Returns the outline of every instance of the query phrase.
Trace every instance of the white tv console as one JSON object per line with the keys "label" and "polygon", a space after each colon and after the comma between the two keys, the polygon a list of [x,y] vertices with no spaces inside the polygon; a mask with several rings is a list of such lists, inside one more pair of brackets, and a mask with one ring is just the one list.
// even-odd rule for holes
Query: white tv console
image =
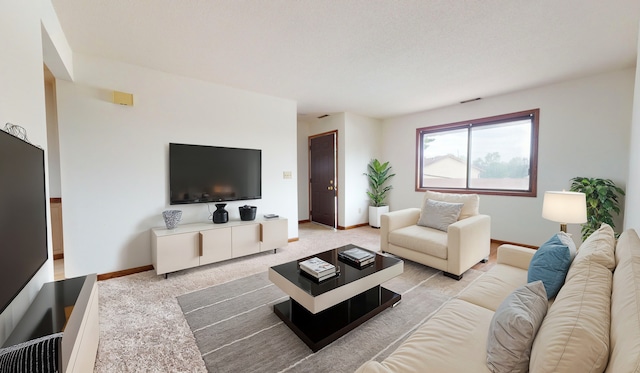
{"label": "white tv console", "polygon": [[271,250],[275,253],[276,249],[288,245],[288,219],[281,218],[266,219],[262,218],[250,221],[233,220],[223,224],[203,223],[183,224],[171,230],[164,228],[153,228],[151,232],[152,250],[152,263],[158,276],[164,273],[166,279],[167,273]]}

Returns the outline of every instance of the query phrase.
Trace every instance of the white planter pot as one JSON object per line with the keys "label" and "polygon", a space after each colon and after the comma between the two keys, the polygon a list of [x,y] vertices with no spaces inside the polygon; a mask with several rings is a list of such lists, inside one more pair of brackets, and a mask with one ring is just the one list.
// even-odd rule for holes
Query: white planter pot
{"label": "white planter pot", "polygon": [[389,206],[383,206],[377,207],[373,206],[369,206],[369,225],[372,227],[376,228],[380,228],[380,216],[381,214],[389,212]]}

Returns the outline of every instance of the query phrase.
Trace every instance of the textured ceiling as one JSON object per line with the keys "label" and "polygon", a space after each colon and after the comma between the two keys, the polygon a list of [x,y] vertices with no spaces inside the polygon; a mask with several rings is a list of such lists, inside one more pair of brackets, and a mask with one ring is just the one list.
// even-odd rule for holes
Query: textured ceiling
{"label": "textured ceiling", "polygon": [[297,101],[299,114],[314,115],[346,111],[383,118],[454,104],[463,100],[494,95],[635,65],[640,15],[640,0],[448,0],[220,0],[51,0],[73,51],[97,56]]}

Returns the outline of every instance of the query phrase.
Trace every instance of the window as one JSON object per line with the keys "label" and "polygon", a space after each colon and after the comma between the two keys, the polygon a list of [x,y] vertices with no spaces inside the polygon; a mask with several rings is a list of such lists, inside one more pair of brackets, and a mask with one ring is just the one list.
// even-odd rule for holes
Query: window
{"label": "window", "polygon": [[529,196],[536,197],[537,171],[537,146],[539,109],[532,110],[473,120],[417,129],[417,151],[416,190],[435,190],[487,194]]}

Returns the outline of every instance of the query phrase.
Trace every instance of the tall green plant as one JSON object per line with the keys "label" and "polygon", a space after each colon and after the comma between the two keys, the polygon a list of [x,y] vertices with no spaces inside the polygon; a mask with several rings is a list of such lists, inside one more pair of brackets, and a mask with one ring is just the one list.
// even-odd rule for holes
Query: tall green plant
{"label": "tall green plant", "polygon": [[372,206],[379,207],[385,205],[384,201],[388,192],[392,189],[391,185],[384,186],[384,184],[392,177],[396,174],[390,174],[391,166],[389,166],[389,162],[381,163],[376,159],[372,159],[368,165],[368,172],[363,174],[368,177],[370,190],[366,192],[371,201]]}
{"label": "tall green plant", "polygon": [[582,225],[581,233],[583,241],[592,233],[599,228],[602,223],[606,223],[613,228],[615,227],[612,213],[614,212],[618,215],[620,211],[618,196],[625,196],[625,191],[616,186],[613,181],[606,179],[579,177],[574,177],[570,189],[572,191],[585,193],[586,197],[587,211],[587,222]]}

